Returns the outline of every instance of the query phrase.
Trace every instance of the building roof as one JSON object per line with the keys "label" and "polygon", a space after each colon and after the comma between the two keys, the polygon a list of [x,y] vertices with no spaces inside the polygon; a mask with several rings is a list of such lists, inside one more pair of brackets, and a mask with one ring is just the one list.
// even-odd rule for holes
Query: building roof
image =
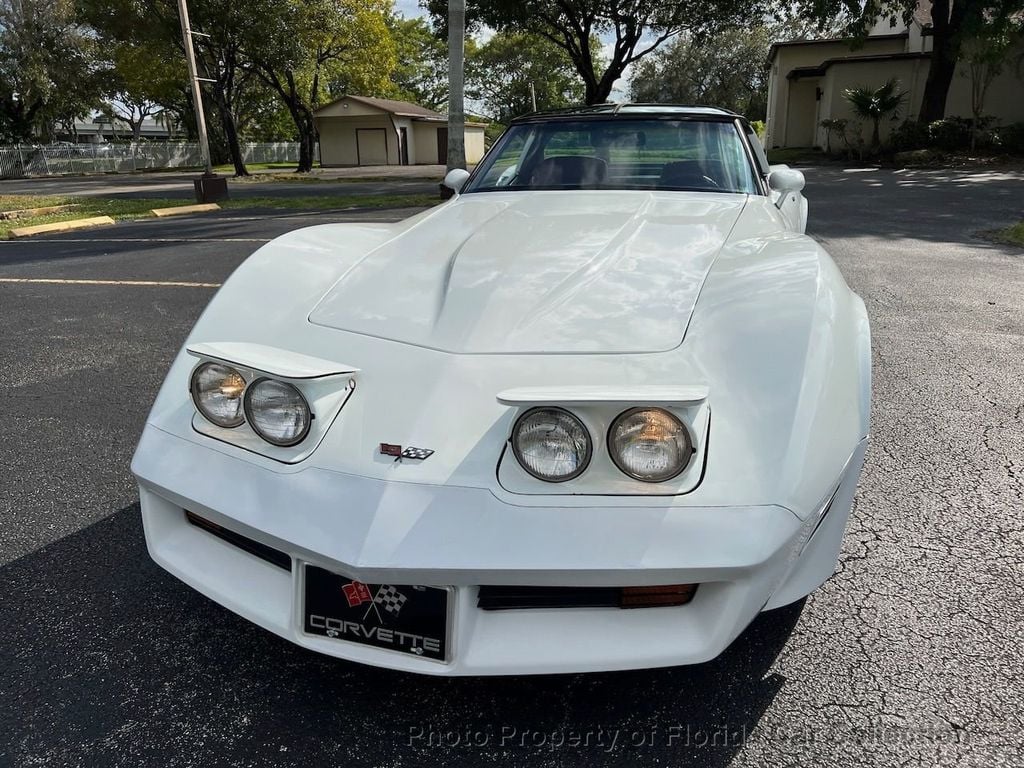
{"label": "building roof", "polygon": [[905,52],[903,53],[869,54],[856,56],[845,56],[826,59],[819,65],[794,68],[786,75],[787,79],[794,80],[807,77],[819,77],[824,75],[827,69],[836,64],[863,62],[930,58],[931,54],[927,52]]}
{"label": "building roof", "polygon": [[[405,101],[353,95],[349,94],[334,100],[316,109],[313,115],[318,115],[332,106],[347,99],[382,111],[397,117],[406,117],[414,120],[438,122],[447,122],[447,117],[439,112]],[[485,127],[488,123],[467,115],[466,126]]]}
{"label": "building roof", "polygon": [[[811,45],[844,43],[852,48],[859,38],[847,37],[806,39],[775,42],[771,45],[767,58],[769,62],[774,59],[776,53],[779,48]],[[905,39],[909,37],[908,32],[879,35],[871,35],[859,40],[863,44],[881,40]]]}
{"label": "building roof", "polygon": [[316,112],[320,112],[331,106],[347,99],[378,109],[396,116],[416,118],[443,119],[442,115],[436,111],[408,102],[397,100],[351,95],[346,95],[321,106]]}

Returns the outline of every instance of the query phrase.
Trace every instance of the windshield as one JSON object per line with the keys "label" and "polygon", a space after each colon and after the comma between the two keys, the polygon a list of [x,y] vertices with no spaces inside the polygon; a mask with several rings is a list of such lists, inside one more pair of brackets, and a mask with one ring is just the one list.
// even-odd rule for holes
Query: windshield
{"label": "windshield", "polygon": [[481,192],[503,190],[572,189],[645,189],[701,191],[754,194],[758,192],[750,163],[735,123],[719,121],[617,118],[606,120],[557,121],[516,124],[506,132],[496,148],[485,158],[465,192]]}

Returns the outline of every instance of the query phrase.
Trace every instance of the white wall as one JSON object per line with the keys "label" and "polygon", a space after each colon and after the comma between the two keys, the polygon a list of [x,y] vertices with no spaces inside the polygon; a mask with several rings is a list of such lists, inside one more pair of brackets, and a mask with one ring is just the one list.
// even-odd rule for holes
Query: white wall
{"label": "white wall", "polygon": [[375,128],[384,129],[387,140],[387,164],[397,164],[399,160],[397,135],[388,116],[379,112],[375,115],[336,117],[318,116],[317,121],[320,139],[321,164],[326,167],[337,166],[353,166],[359,164],[356,137],[356,129]]}

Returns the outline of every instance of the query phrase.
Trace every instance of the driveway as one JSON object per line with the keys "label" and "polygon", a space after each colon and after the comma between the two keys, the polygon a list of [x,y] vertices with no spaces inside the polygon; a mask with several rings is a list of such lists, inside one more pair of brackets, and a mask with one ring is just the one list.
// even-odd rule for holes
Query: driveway
{"label": "driveway", "polygon": [[[1024,667],[1022,468],[1024,449],[1024,251],[990,245],[970,233],[1023,217],[1019,193],[1024,177],[808,169],[812,233],[825,244],[868,307],[874,334],[873,440],[837,575],[800,607],[767,613],[719,659],[699,667],[607,674],[497,679],[432,679],[373,669],[312,655],[242,621],[163,573],[146,555],[128,463],[147,410],[174,353],[214,289],[248,253],[274,234],[328,218],[301,213],[251,218],[232,212],[174,222],[141,221],[66,237],[0,243],[0,663],[0,765],[177,766],[465,765],[868,766],[1019,766],[1024,764]],[[65,278],[66,284],[3,281]]]}

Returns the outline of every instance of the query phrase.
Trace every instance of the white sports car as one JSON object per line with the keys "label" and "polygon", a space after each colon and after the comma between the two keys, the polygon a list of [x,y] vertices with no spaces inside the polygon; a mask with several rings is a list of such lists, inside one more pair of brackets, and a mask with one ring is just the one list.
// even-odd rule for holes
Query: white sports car
{"label": "white sports car", "polygon": [[248,620],[311,650],[367,664],[438,675],[488,675],[625,669],[697,663],[717,656],[763,611],[798,601],[832,575],[867,444],[870,394],[870,338],[865,308],[820,246],[803,232],[807,214],[800,172],[769,164],[747,121],[725,110],[654,105],[607,105],[516,119],[473,173],[450,172],[453,199],[402,222],[330,224],[298,230],[266,244],[238,268],[206,309],[168,373],[134,456],[147,544],[154,560],[189,585]]}

